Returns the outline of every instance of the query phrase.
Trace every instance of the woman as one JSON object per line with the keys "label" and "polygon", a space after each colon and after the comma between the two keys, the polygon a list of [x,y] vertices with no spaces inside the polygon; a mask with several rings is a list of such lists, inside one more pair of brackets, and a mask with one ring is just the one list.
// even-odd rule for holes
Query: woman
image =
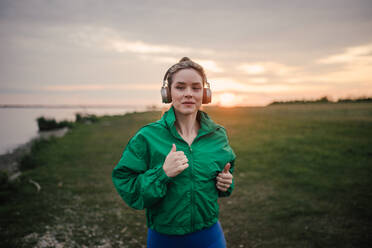
{"label": "woman", "polygon": [[169,69],[164,78],[162,92],[163,102],[172,102],[171,108],[164,114],[160,120],[142,127],[129,142],[112,174],[114,184],[120,195],[127,204],[136,209],[146,209],[146,214],[148,229],[147,247],[226,247],[226,242],[218,218],[219,207],[217,201],[218,197],[229,196],[233,189],[233,173],[235,155],[229,144],[225,129],[212,121],[206,113],[200,110],[202,103],[208,103],[211,99],[210,89],[203,68],[186,57]]}

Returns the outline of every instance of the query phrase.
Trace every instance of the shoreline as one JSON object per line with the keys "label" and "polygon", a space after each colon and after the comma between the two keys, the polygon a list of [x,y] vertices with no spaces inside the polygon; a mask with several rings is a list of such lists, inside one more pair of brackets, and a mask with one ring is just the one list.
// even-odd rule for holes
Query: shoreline
{"label": "shoreline", "polygon": [[70,130],[66,127],[50,131],[46,131],[38,132],[37,136],[31,139],[27,142],[18,146],[14,149],[9,152],[0,155],[0,170],[8,174],[8,178],[12,179],[12,176],[20,172],[19,168],[19,164],[22,157],[30,153],[31,152],[31,148],[34,142],[41,139],[48,139],[51,137],[62,137]]}

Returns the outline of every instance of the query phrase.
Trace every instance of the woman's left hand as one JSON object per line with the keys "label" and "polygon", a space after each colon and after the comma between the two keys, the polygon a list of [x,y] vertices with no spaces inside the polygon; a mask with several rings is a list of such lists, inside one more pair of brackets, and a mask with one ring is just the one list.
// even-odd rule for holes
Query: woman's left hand
{"label": "woman's left hand", "polygon": [[231,173],[229,171],[231,165],[229,164],[231,163],[227,163],[223,171],[218,174],[216,178],[217,181],[216,186],[220,191],[225,192],[227,191],[230,186],[231,186],[233,177]]}

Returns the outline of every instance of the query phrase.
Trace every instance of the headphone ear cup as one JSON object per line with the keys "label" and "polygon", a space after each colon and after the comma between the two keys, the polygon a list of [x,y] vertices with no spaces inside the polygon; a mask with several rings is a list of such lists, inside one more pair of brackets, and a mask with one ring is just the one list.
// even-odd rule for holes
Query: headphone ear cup
{"label": "headphone ear cup", "polygon": [[171,93],[169,87],[167,87],[167,91],[168,103],[171,103],[172,101]]}
{"label": "headphone ear cup", "polygon": [[202,104],[206,104],[211,103],[211,99],[212,95],[211,90],[210,88],[203,88],[203,95]]}
{"label": "headphone ear cup", "polygon": [[170,103],[172,101],[170,91],[168,87],[169,86],[163,86],[161,89],[162,102],[165,103]]}

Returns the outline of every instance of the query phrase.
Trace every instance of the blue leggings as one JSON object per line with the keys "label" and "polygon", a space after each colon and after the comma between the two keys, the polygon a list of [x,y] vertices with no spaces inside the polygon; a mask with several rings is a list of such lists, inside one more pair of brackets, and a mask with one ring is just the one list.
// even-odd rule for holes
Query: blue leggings
{"label": "blue leggings", "polygon": [[150,248],[174,248],[172,247],[181,248],[226,248],[226,243],[223,231],[219,221],[210,227],[196,232],[184,235],[172,235],[162,234],[155,231],[149,228],[148,230],[147,247]]}

